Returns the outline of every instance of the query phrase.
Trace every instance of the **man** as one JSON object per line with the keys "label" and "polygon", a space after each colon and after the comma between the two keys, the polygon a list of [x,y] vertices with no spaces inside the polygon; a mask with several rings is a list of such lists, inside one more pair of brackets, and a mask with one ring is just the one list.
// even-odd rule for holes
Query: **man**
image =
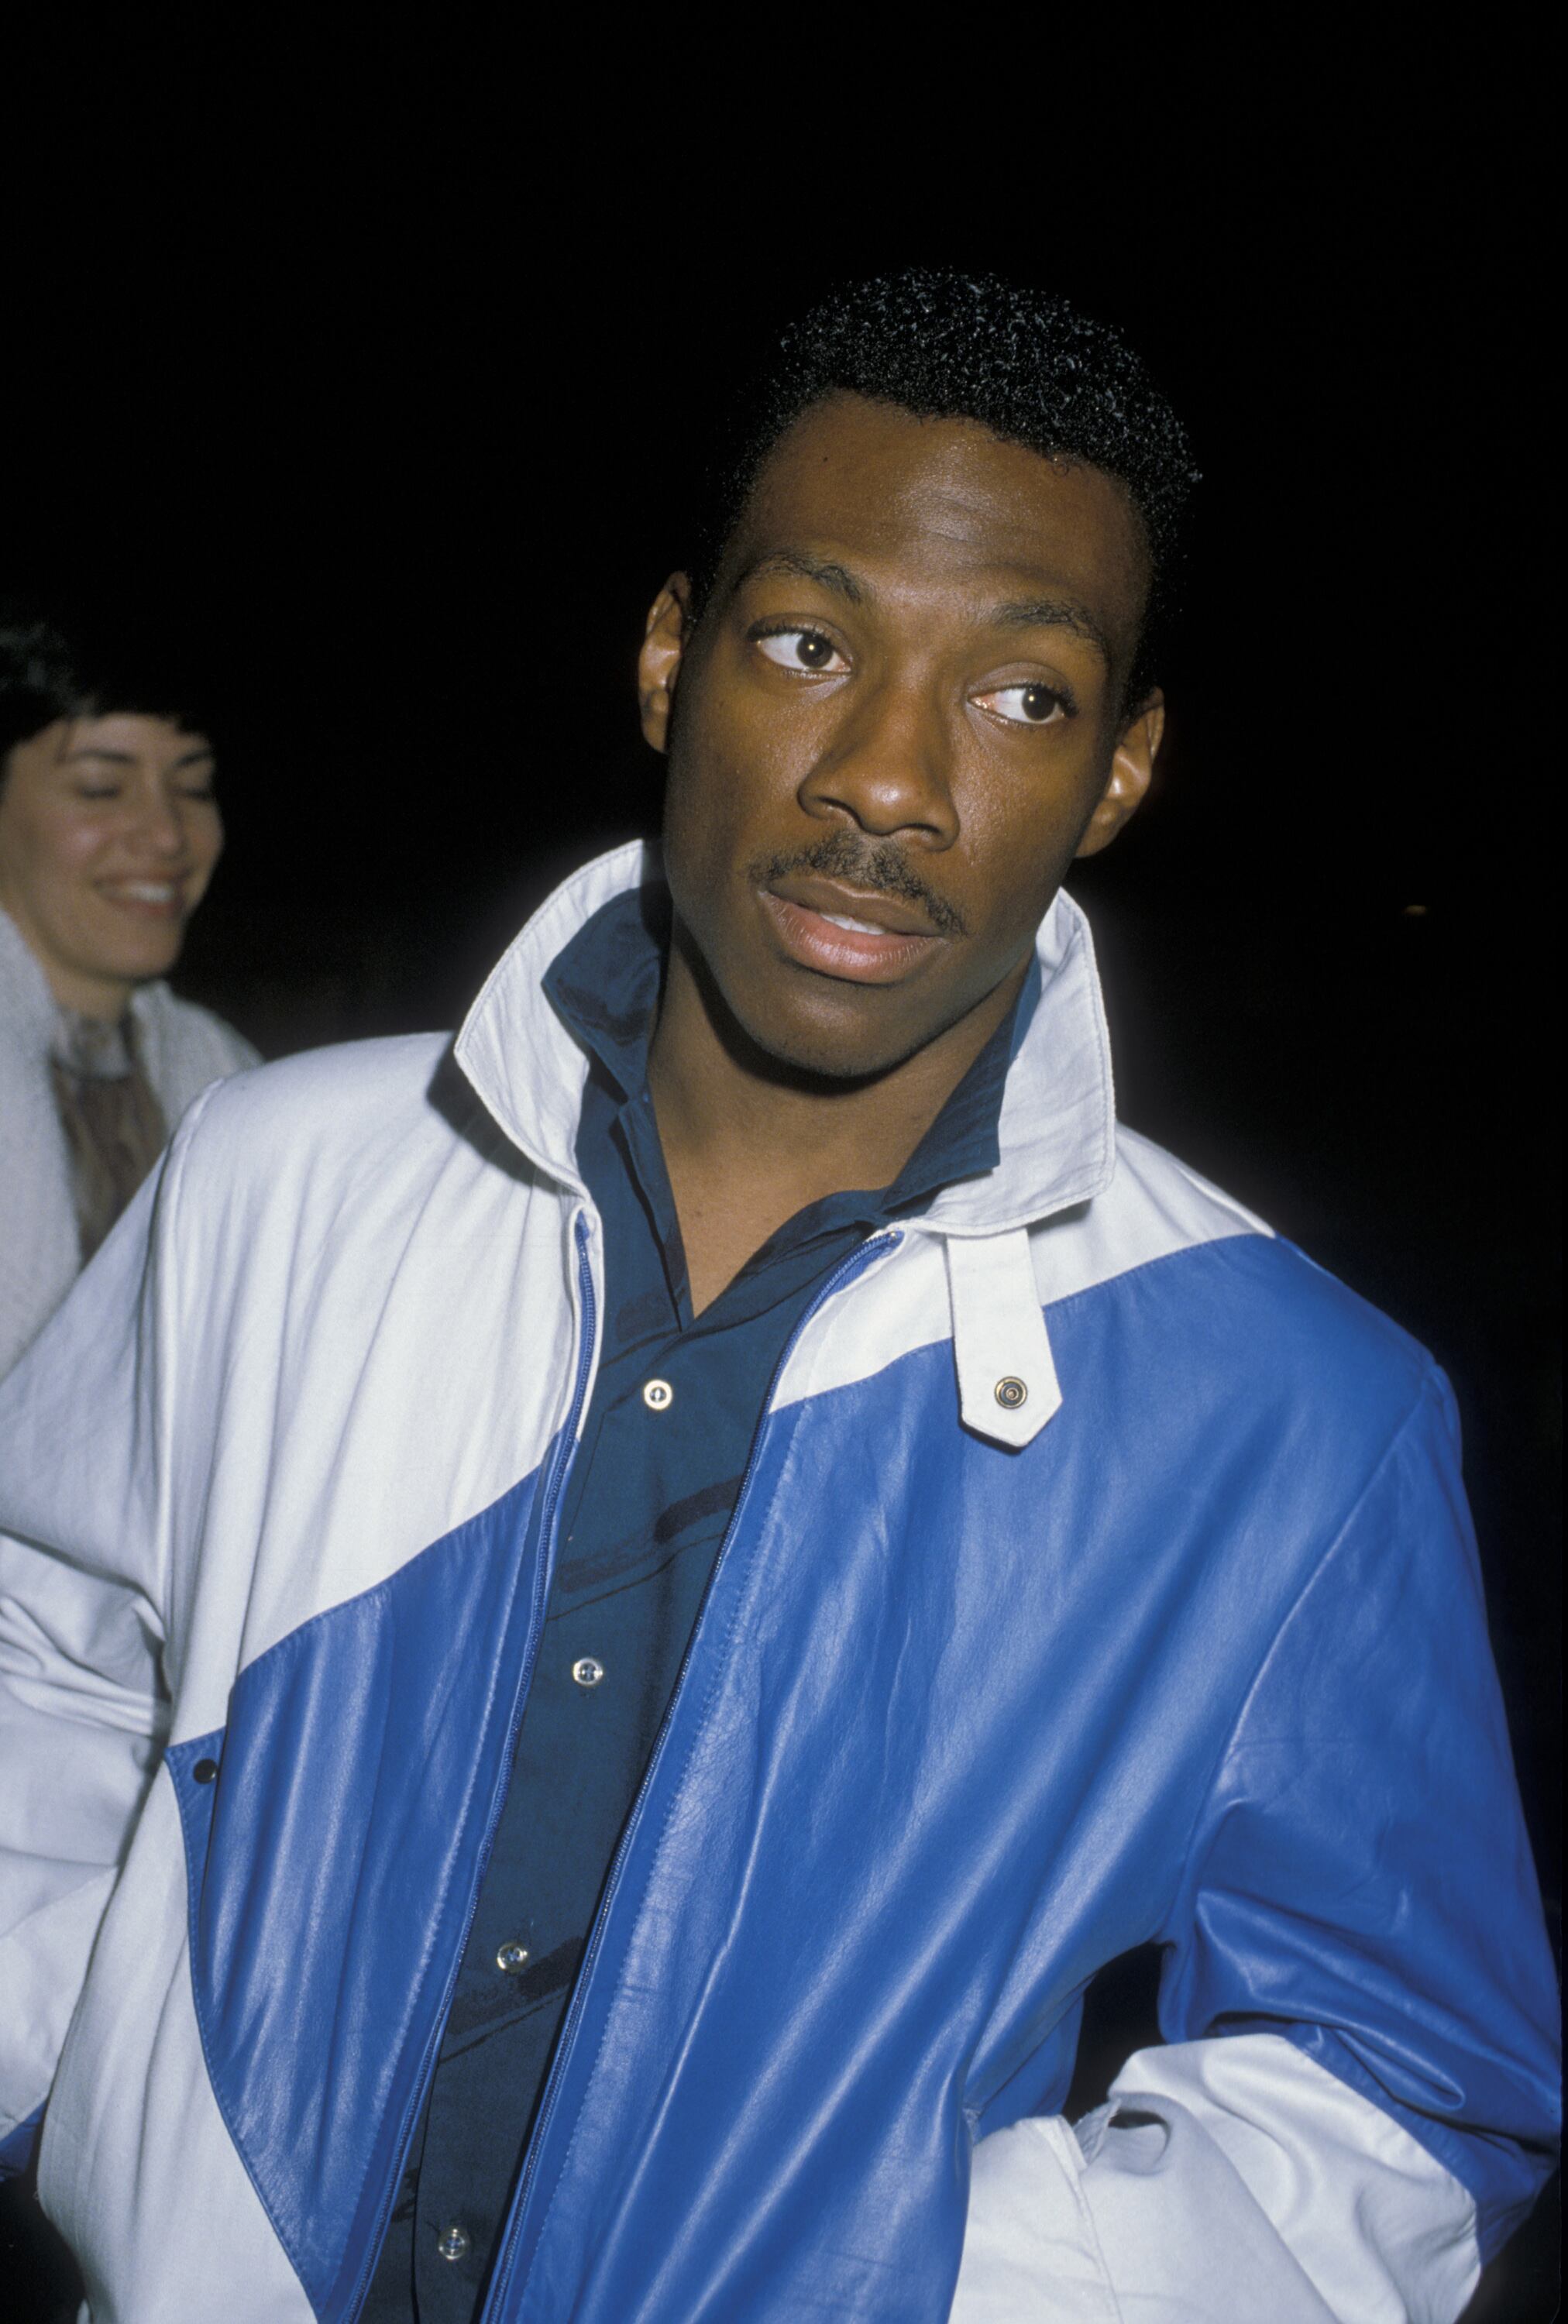
{"label": "man", "polygon": [[[692,564],[656,601],[640,666],[644,732],[670,759],[662,861],[626,850],[568,881],[501,962],[456,1044],[406,1039],[299,1059],[214,1092],[4,1397],[14,1925],[8,2101],[20,2129],[48,2104],[41,2190],[80,2255],[95,2319],[516,2319],[678,2324],[779,2319],[1453,2318],[1540,2181],[1552,2130],[1551,1979],[1489,1656],[1445,1387],[1418,1348],[1223,1197],[1115,1122],[1088,932],[1059,882],[1137,808],[1159,743],[1156,623],[1190,466],[1180,427],[1123,346],[1063,306],[997,283],[912,272],[831,300],[790,336]],[[1087,2123],[1062,2121],[1084,1987],[1102,1962],[1147,1940],[1166,1947],[1161,2047],[1134,2058]]]}

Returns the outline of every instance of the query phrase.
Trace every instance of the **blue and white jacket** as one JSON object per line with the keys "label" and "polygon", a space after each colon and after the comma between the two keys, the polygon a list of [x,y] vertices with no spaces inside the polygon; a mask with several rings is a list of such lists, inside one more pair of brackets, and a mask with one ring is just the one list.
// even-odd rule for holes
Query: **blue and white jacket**
{"label": "blue and white jacket", "polygon": [[[1064,896],[1039,931],[1044,993],[1005,1089],[999,1167],[868,1242],[826,1282],[784,1356],[675,1698],[613,1870],[506,2229],[484,2315],[495,2324],[880,2324],[1451,2319],[1539,2181],[1554,2123],[1553,1987],[1486,1633],[1448,1390],[1420,1348],[1232,1203],[1116,1121],[1088,930]],[[40,2189],[82,2261],[94,2324],[349,2324],[365,2291],[435,2052],[508,1771],[554,1557],[553,1519],[595,1366],[601,1246],[573,1161],[584,1056],[540,996],[540,973],[585,917],[643,872],[633,850],[592,864],[549,899],[496,969],[457,1040],[394,1039],[302,1056],[215,1087],[189,1112],[162,1169],[0,1395],[1,2122],[17,2153],[47,2100]],[[1130,2061],[1108,2107],[1071,2130],[1061,2118],[1085,1986],[1101,1964],[1146,1940],[1165,1947],[1161,2045]]]}

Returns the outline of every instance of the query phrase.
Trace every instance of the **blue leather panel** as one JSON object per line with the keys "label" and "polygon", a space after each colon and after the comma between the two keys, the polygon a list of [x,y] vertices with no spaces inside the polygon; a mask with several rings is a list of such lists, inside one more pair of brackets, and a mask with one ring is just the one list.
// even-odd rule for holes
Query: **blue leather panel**
{"label": "blue leather panel", "polygon": [[18,2175],[27,2168],[43,2116],[42,2105],[0,2140],[0,2180]]}
{"label": "blue leather panel", "polygon": [[1061,2112],[1074,2078],[1084,2005],[1081,1994],[1055,2023],[1047,2036],[1000,2087],[977,2104],[981,2092],[970,2093],[966,2098],[976,2139],[1030,2116],[1051,2116]]}
{"label": "blue leather panel", "polygon": [[1478,1562],[1459,1482],[1458,1425],[1445,1384],[1430,1373],[1417,1410],[1396,1439],[1267,1655],[1189,1841],[1183,1886],[1163,1932],[1174,1944],[1161,1999],[1161,2026],[1172,2039],[1215,2030],[1278,2032],[1400,2123],[1475,2196],[1483,2255],[1525,2216],[1551,2159],[1556,2106],[1546,1969],[1530,1852],[1514,1803],[1508,1731],[1488,1646]]}
{"label": "blue leather panel", "polygon": [[[697,1632],[688,1674],[632,1829],[520,2217],[495,2321],[569,2315],[579,2324],[709,2324],[755,2314],[777,2324],[840,2313],[896,2324],[945,2318],[962,2244],[972,2135],[1059,2099],[1082,1987],[1102,1962],[1150,1938],[1172,1948],[1162,2006],[1173,2038],[1223,2030],[1223,2015],[1288,1988],[1293,2010],[1353,2045],[1379,2094],[1489,2200],[1488,2124],[1547,2119],[1538,2071],[1555,2005],[1485,1653],[1449,1647],[1442,1609],[1475,1590],[1448,1425],[1421,1351],[1287,1245],[1241,1237],[1157,1261],[1050,1310],[1064,1406],[1025,1451],[1005,1452],[955,1426],[952,1349],[942,1343],[770,1419]],[[1229,1883],[1222,1843],[1243,1795],[1268,1803],[1250,1893]]]}
{"label": "blue leather panel", "polygon": [[[205,2054],[217,2100],[261,2200],[322,2324],[351,2316],[374,2246],[462,1944],[491,1815],[506,1773],[510,1731],[529,1626],[535,1556],[530,1525],[536,1480],[531,1476],[369,1591],[311,1620],[246,1668],[234,1687],[226,1730],[180,1744],[166,1755],[183,1822],[190,1877],[192,1979]],[[217,1780],[198,1783],[195,1769],[217,1759]]]}

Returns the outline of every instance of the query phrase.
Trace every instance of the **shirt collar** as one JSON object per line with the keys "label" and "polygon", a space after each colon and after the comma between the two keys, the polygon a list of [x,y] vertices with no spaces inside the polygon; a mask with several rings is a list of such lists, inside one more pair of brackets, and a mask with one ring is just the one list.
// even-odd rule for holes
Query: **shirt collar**
{"label": "shirt collar", "polygon": [[[558,889],[529,922],[489,977],[457,1038],[456,1059],[489,1111],[516,1146],[546,1174],[582,1192],[574,1146],[589,1052],[600,1058],[623,1089],[641,1087],[662,944],[663,887],[656,849],[638,843],[595,860]],[[955,1098],[966,1093],[980,1066],[1004,1078],[1000,1113],[992,1116],[997,1158],[973,1175],[970,1161],[987,1075],[949,1123],[941,1117],[899,1177],[899,1194],[913,1174],[941,1191],[918,1222],[924,1228],[963,1235],[984,1235],[1030,1223],[1102,1192],[1114,1170],[1114,1115],[1108,1040],[1087,921],[1071,898],[1058,892],[1037,935],[1038,991],[1031,1009],[1016,1010],[1010,1038],[981,1057]],[[622,896],[635,899],[636,909],[609,918],[581,956],[573,945],[607,906]],[[601,962],[591,978],[581,973],[585,957]]]}
{"label": "shirt collar", "polygon": [[611,896],[573,933],[544,973],[541,982],[546,998],[579,1044],[604,1067],[623,1098],[639,1094],[646,1081],[649,1043],[657,1010],[669,925],[668,893],[659,885],[647,881]]}

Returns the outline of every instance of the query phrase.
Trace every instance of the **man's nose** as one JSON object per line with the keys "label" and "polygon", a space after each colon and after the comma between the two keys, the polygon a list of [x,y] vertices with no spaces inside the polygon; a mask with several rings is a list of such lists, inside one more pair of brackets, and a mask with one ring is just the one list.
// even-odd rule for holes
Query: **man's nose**
{"label": "man's nose", "polygon": [[799,800],[807,812],[819,816],[844,814],[869,834],[881,838],[903,832],[919,834],[935,848],[950,845],[959,832],[950,779],[952,747],[938,707],[917,684],[890,682],[861,691],[798,788]]}

